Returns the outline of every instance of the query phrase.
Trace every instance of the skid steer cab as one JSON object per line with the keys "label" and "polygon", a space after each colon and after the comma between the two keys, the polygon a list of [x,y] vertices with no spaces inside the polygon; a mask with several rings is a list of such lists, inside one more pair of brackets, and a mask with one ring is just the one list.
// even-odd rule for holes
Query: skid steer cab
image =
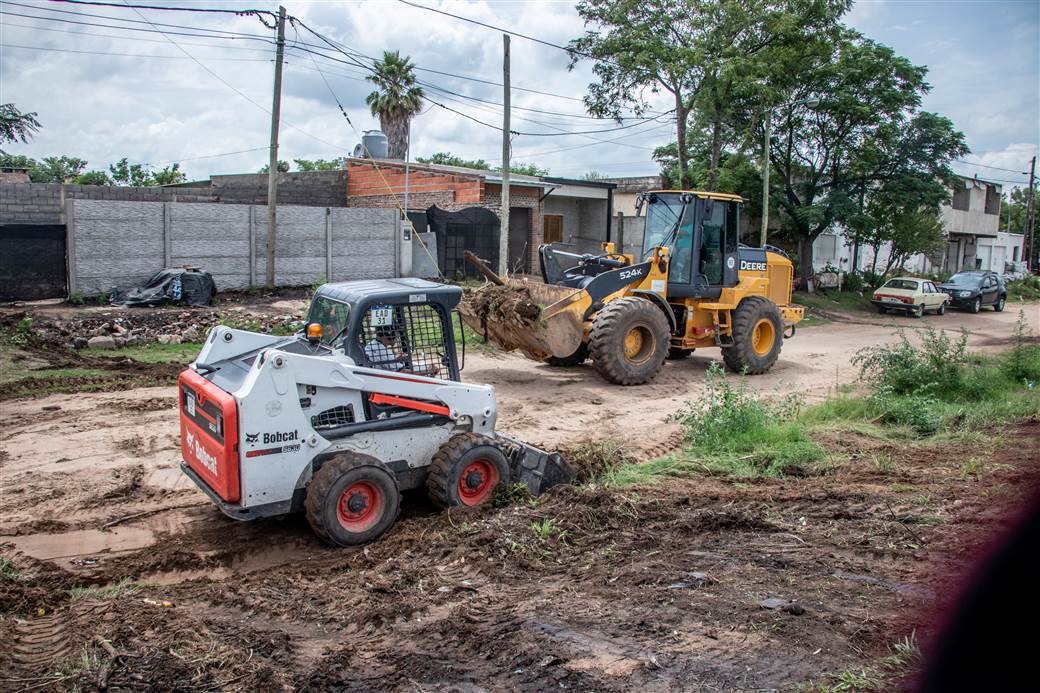
{"label": "skid steer cab", "polygon": [[345,546],[371,541],[387,530],[398,516],[402,491],[423,488],[438,507],[473,506],[487,502],[500,484],[523,483],[535,494],[572,477],[563,459],[496,432],[496,401],[492,386],[460,383],[459,351],[464,356],[464,341],[456,347],[454,310],[462,295],[459,288],[410,278],[326,284],[315,293],[304,330],[288,338],[219,327],[212,329],[197,359],[178,378],[183,471],[230,517],[245,520],[303,511],[315,532],[330,544]]}

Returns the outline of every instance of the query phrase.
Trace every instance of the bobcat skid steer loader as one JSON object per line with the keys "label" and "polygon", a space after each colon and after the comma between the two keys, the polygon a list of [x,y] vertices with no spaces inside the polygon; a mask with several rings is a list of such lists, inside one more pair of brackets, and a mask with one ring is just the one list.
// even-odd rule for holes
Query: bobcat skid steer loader
{"label": "bobcat skid steer loader", "polygon": [[343,546],[372,541],[388,529],[398,516],[402,491],[424,487],[437,506],[473,506],[487,502],[498,484],[523,482],[536,494],[573,476],[561,458],[497,433],[494,387],[460,382],[453,318],[462,290],[414,278],[325,284],[314,294],[305,330],[286,338],[220,327],[212,329],[198,357],[179,377],[179,401],[183,470],[229,517],[244,520],[303,511],[316,534],[331,544]]}

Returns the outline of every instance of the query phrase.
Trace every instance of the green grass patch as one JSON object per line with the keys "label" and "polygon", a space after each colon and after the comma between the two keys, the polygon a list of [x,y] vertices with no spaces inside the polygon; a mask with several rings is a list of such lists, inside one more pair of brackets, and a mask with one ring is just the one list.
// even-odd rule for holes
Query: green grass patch
{"label": "green grass patch", "polygon": [[143,345],[129,346],[113,350],[90,348],[82,349],[78,353],[87,356],[109,358],[127,358],[146,363],[175,363],[186,364],[194,361],[201,349],[202,345],[197,343],[161,344],[156,342]]}
{"label": "green grass patch", "polygon": [[142,585],[132,582],[128,577],[116,583],[103,586],[75,587],[69,590],[70,597],[72,601],[88,599],[112,599],[131,594],[143,589]]}
{"label": "green grass patch", "polygon": [[[717,365],[710,366],[701,396],[685,405],[675,416],[684,431],[685,445],[683,451],[642,464],[625,463],[602,471],[598,477],[603,483],[620,486],[653,483],[663,478],[708,474],[736,478],[807,476],[825,473],[841,462],[814,441],[813,435],[851,433],[901,445],[912,443],[940,444],[953,441],[976,443],[983,449],[986,441],[982,431],[1040,415],[1040,388],[1030,378],[1040,357],[1040,346],[1033,344],[1023,320],[1013,349],[993,357],[967,354],[965,337],[954,339],[944,333],[926,329],[919,344],[911,343],[904,334],[898,343],[864,349],[854,358],[869,389],[868,394],[855,396],[846,388],[819,404],[805,409],[795,395],[765,401],[749,394],[743,376],[727,377]],[[878,452],[870,461],[879,472],[893,471],[895,464],[891,457]],[[980,474],[972,467],[961,471],[966,478]]]}
{"label": "green grass patch", "polygon": [[1007,296],[1008,301],[1040,301],[1040,277],[1031,277],[1012,281],[1006,284]]}
{"label": "green grass patch", "polygon": [[868,312],[873,311],[869,292],[826,290],[819,290],[813,293],[798,292],[792,293],[792,302],[812,309],[835,312]]}
{"label": "green grass patch", "polygon": [[473,330],[467,325],[463,324],[462,332],[458,331],[458,323],[456,319],[453,331],[457,353],[461,360],[462,350],[462,334],[463,332],[465,337],[465,347],[467,353],[476,353],[481,354],[500,353],[501,349],[498,345],[491,341],[484,339],[483,335]]}

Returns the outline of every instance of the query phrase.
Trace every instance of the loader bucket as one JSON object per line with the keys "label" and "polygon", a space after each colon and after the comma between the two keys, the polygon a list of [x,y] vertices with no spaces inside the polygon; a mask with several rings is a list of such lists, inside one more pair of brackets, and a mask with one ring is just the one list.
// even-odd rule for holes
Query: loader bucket
{"label": "loader bucket", "polygon": [[591,298],[584,290],[510,278],[504,286],[486,285],[467,294],[458,308],[465,323],[472,329],[508,351],[518,349],[531,358],[542,361],[551,356],[564,358],[574,353],[583,341],[585,312],[591,304]]}
{"label": "loader bucket", "polygon": [[549,452],[527,444],[501,433],[495,435],[504,443],[510,467],[511,482],[525,484],[533,495],[538,495],[557,485],[572,483],[576,477],[574,469],[560,454]]}

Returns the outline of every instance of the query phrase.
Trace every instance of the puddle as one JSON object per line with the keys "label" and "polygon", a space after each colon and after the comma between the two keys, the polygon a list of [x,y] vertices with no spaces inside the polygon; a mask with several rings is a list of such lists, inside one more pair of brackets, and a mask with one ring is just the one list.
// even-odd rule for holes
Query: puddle
{"label": "puddle", "polygon": [[57,534],[44,533],[2,538],[3,541],[10,542],[20,551],[39,560],[49,560],[96,554],[104,552],[118,552],[135,550],[147,547],[154,543],[155,538],[153,532],[145,528],[131,527],[122,527],[103,532],[95,529],[80,530]]}

